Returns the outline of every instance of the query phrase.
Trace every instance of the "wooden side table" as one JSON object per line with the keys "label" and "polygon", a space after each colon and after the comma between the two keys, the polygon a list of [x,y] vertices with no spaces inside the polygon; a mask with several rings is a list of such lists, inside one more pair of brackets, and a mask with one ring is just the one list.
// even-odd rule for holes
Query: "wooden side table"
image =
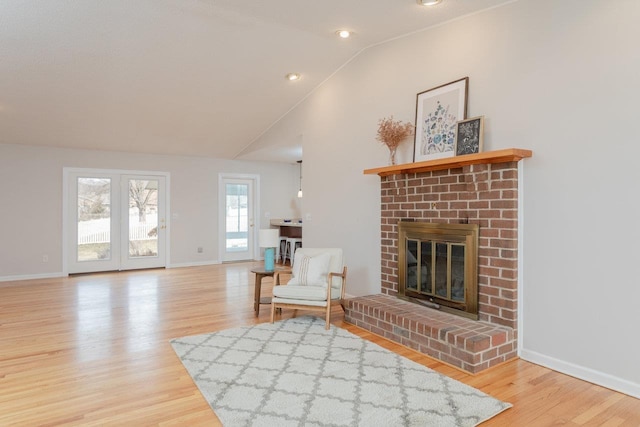
{"label": "wooden side table", "polygon": [[[263,277],[274,277],[275,272],[288,273],[292,270],[284,268],[277,268],[273,271],[267,271],[263,268],[257,268],[250,271],[256,274],[255,275],[254,307],[255,315],[258,316],[259,314],[260,304],[271,304],[271,297],[261,297],[261,285]],[[278,278],[278,286],[279,284],[279,276]]]}

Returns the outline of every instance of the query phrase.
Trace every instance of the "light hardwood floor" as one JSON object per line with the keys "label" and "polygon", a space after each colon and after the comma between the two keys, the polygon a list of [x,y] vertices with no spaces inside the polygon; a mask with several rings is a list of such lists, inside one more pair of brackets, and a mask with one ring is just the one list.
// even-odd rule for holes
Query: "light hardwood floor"
{"label": "light hardwood floor", "polygon": [[[253,315],[253,275],[249,270],[260,263],[241,263],[214,266],[87,275],[67,278],[0,283],[0,426],[115,425],[137,426],[144,425],[219,425],[217,418],[204,400],[169,344],[172,338],[269,321],[268,306],[262,305],[259,318]],[[502,365],[475,376],[464,373],[425,356],[342,322],[342,310],[333,311],[332,322],[360,336],[514,405],[482,426],[640,426],[640,400],[519,360]],[[270,294],[270,279],[264,279],[263,292]]]}

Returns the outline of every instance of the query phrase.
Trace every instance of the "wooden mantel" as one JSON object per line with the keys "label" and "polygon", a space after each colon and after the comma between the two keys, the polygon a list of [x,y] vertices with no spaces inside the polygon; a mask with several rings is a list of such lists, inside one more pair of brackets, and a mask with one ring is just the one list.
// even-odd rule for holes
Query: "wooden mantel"
{"label": "wooden mantel", "polygon": [[463,166],[475,164],[482,164],[501,163],[521,160],[532,156],[532,150],[513,148],[451,157],[419,162],[368,169],[364,170],[364,174],[376,174],[380,176],[385,176],[399,174],[415,173],[438,170],[458,168]]}

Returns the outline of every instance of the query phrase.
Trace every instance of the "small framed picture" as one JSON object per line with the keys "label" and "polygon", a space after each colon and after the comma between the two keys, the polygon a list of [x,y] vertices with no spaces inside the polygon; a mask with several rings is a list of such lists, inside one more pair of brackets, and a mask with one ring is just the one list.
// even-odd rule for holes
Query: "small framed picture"
{"label": "small framed picture", "polygon": [[455,151],[456,155],[462,155],[478,153],[483,150],[484,115],[464,120],[458,121],[457,125],[456,142],[456,147]]}
{"label": "small framed picture", "polygon": [[466,118],[468,83],[470,78],[466,77],[461,79],[439,86],[417,94],[416,107],[416,127],[414,147],[414,162],[455,156],[455,147],[456,125],[458,121]]}

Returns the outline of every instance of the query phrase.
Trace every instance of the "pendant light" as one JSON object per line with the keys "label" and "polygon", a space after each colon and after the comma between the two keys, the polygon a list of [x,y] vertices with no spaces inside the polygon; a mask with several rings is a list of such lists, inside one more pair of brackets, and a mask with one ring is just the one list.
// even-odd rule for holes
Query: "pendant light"
{"label": "pendant light", "polygon": [[299,189],[297,195],[298,198],[302,198],[303,196],[303,194],[301,184],[302,175],[301,174],[301,170],[302,160],[298,160],[297,162],[299,165]]}

